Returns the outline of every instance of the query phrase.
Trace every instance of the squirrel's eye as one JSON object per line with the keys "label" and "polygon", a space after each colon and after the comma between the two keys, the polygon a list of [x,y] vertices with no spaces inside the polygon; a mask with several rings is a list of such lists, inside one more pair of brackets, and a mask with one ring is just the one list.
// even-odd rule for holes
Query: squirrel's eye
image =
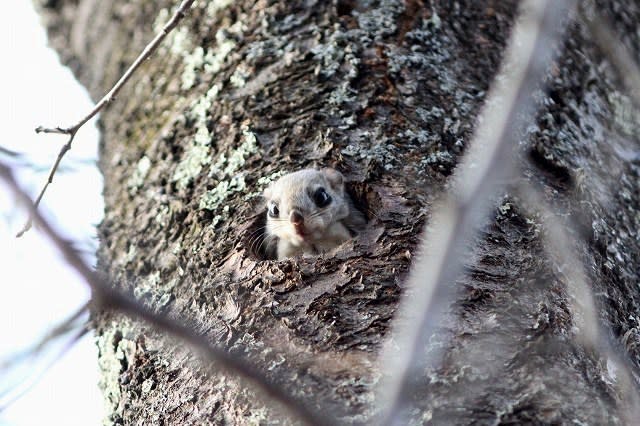
{"label": "squirrel's eye", "polygon": [[279,210],[277,205],[274,203],[273,203],[268,206],[268,215],[273,218],[278,218],[279,214]]}
{"label": "squirrel's eye", "polygon": [[330,204],[332,200],[330,195],[327,193],[325,189],[321,187],[316,190],[313,195],[313,199],[316,205],[321,208],[326,206]]}

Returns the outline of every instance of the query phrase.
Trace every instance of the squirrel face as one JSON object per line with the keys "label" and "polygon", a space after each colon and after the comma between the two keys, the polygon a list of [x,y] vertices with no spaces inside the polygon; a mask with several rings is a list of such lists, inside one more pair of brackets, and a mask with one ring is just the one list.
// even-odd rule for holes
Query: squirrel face
{"label": "squirrel face", "polygon": [[335,225],[350,215],[350,203],[344,188],[344,179],[341,173],[332,169],[304,169],[299,171],[285,175],[271,185],[264,193],[267,203],[267,212],[266,231],[267,237],[273,236],[295,247],[312,246],[333,237]]}

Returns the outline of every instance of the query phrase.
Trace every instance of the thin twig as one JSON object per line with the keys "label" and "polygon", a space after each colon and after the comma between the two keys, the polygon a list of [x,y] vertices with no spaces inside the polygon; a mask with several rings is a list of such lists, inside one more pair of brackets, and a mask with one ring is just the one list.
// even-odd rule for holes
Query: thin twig
{"label": "thin twig", "polygon": [[160,330],[171,334],[201,351],[207,359],[214,366],[251,383],[266,395],[279,403],[304,423],[311,425],[330,425],[325,416],[315,413],[304,403],[291,395],[252,366],[249,361],[236,354],[231,354],[223,349],[209,344],[207,339],[190,328],[168,317],[159,315],[112,286],[88,266],[76,251],[71,243],[60,235],[43,217],[35,207],[28,195],[17,183],[10,168],[0,161],[0,179],[4,180],[20,202],[28,207],[34,221],[61,254],[68,265],[77,271],[92,291],[92,302],[97,309],[113,309],[134,318],[140,319]]}
{"label": "thin twig", "polygon": [[[55,174],[64,156],[70,149],[75,136],[77,130],[71,133],[67,143],[64,144],[59,152],[55,162],[51,168],[46,181],[41,190],[34,203],[34,205],[37,209],[48,187],[52,182]],[[23,227],[16,235],[17,239],[21,237],[32,227],[32,217],[30,214],[27,221]]]}
{"label": "thin twig", "polygon": [[440,351],[434,351],[428,357],[424,349],[454,297],[455,282],[462,270],[465,257],[465,248],[477,233],[490,209],[490,201],[499,184],[513,174],[513,148],[527,123],[533,119],[536,109],[533,93],[540,85],[551,61],[554,44],[562,39],[560,28],[569,11],[568,2],[559,0],[534,0],[526,3],[527,12],[515,26],[506,55],[507,61],[489,96],[476,134],[458,170],[453,191],[446,202],[434,212],[430,234],[424,236],[420,251],[423,257],[414,267],[409,280],[409,287],[399,310],[408,318],[397,322],[394,336],[400,350],[386,352],[384,365],[392,366],[388,372],[388,380],[384,380],[380,388],[381,400],[387,404],[382,413],[382,424],[406,424],[413,386],[412,377],[422,377],[426,368],[432,368],[440,356]]}
{"label": "thin twig", "polygon": [[117,95],[122,88],[128,81],[139,67],[157,48],[166,37],[177,25],[184,17],[187,11],[195,0],[183,0],[176,11],[171,18],[154,38],[143,50],[133,63],[111,89],[94,107],[90,112],[77,123],[71,127],[65,128],[58,127],[54,128],[45,128],[41,126],[36,129],[36,132],[66,134],[73,134],[88,121],[92,118],[103,108],[108,104],[115,100]]}
{"label": "thin twig", "polygon": [[[144,49],[128,69],[103,98],[94,106],[92,110],[79,121],[70,127],[59,127],[47,128],[40,125],[35,129],[36,133],[64,134],[69,136],[68,141],[62,147],[49,173],[48,178],[35,201],[35,208],[37,209],[48,187],[52,182],[54,176],[63,157],[70,149],[76,134],[82,126],[96,115],[106,106],[115,100],[118,93],[134,74],[143,62],[149,58],[166,37],[178,24],[184,17],[187,11],[195,0],[183,0],[168,22],[164,25],[162,29]],[[27,221],[22,229],[17,233],[16,237],[20,237],[32,227],[32,218],[30,217]]]}

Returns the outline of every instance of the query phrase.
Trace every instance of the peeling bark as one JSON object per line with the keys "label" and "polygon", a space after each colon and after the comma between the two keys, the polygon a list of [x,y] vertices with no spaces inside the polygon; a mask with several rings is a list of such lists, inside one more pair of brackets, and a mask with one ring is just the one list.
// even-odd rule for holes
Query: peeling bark
{"label": "peeling bark", "polygon": [[[517,12],[518,1],[288,1],[203,1],[101,116],[100,166],[105,178],[105,218],[100,227],[99,268],[113,281],[159,311],[183,320],[235,352],[250,357],[257,367],[301,398],[346,423],[369,423],[379,409],[373,389],[387,369],[376,361],[389,329],[421,231],[470,137]],[[438,371],[428,371],[415,398],[415,423],[464,424],[552,423],[623,424],[626,400],[602,353],[593,353],[574,339],[579,322],[572,315],[562,268],[545,254],[540,235],[545,224],[511,191],[502,197],[468,264],[468,274],[456,284],[465,288],[432,344],[446,347],[446,355]],[[603,321],[617,350],[628,355],[637,376],[640,356],[639,221],[638,114],[611,67],[582,26],[573,23],[549,80],[549,93],[538,93],[543,107],[522,141],[526,180],[543,188],[545,200],[576,223],[577,255],[583,260]],[[231,378],[205,370],[189,351],[127,318],[97,313],[95,323],[110,424],[270,424],[286,415]],[[332,166],[344,172],[357,205],[368,213],[368,228],[359,238],[342,246],[336,255],[268,262],[261,259],[253,241],[261,225],[259,193],[279,173],[310,166]],[[148,41],[173,4],[168,1],[57,0],[39,3],[53,45],[96,99],[105,92]],[[615,21],[619,38],[638,55],[640,6],[618,1],[600,1],[597,7]]]}

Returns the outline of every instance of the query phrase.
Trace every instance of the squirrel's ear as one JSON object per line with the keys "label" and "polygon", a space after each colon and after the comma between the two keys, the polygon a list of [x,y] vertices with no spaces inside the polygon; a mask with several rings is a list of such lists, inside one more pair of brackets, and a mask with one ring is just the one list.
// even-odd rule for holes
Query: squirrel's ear
{"label": "squirrel's ear", "polygon": [[272,191],[271,186],[269,186],[263,191],[262,196],[265,200],[267,200],[271,199]]}
{"label": "squirrel's ear", "polygon": [[338,171],[334,169],[326,168],[321,170],[321,172],[329,182],[331,186],[335,191],[343,187],[344,179],[343,175]]}

